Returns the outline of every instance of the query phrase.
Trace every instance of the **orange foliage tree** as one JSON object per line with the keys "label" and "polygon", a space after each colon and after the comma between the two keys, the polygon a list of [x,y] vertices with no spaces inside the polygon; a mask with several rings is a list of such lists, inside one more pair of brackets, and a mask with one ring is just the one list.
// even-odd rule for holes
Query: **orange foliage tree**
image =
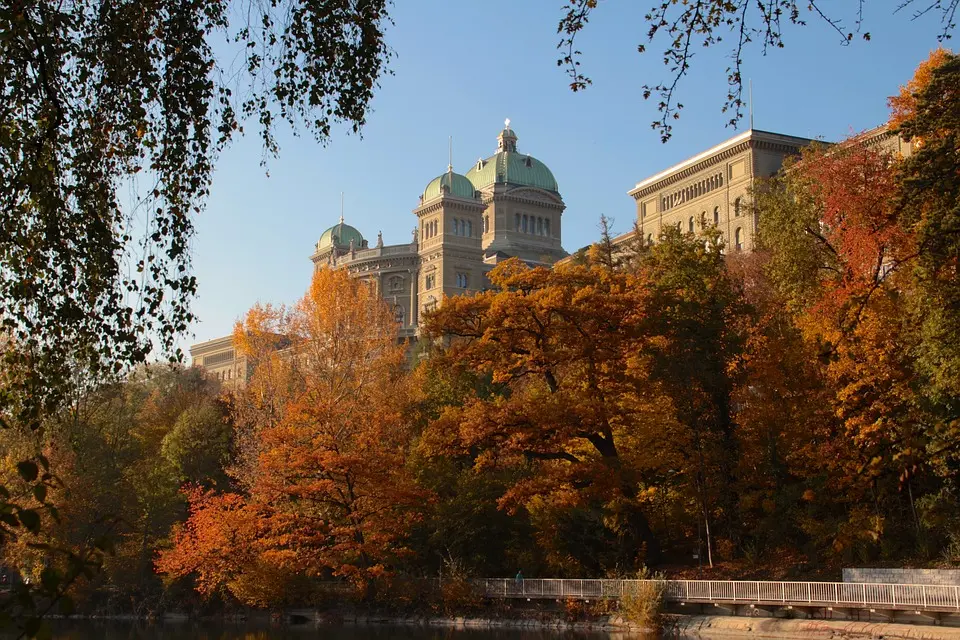
{"label": "orange foliage tree", "polygon": [[[510,509],[523,507],[544,512],[559,509],[572,513],[601,512],[609,536],[620,545],[622,565],[629,566],[643,560],[643,549],[655,554],[658,545],[637,502],[637,476],[624,462],[622,444],[629,434],[651,418],[645,414],[645,364],[631,347],[637,339],[635,330],[644,312],[628,275],[597,266],[559,265],[552,269],[528,267],[515,258],[497,266],[489,275],[493,289],[475,296],[451,298],[426,319],[426,329],[432,337],[451,341],[440,366],[458,366],[488,374],[502,392],[490,398],[471,397],[462,406],[448,408],[426,433],[421,444],[433,453],[456,452],[474,456],[477,469],[500,465],[516,466],[529,471],[501,498],[501,505]],[[543,542],[563,556],[554,538],[563,533],[555,529],[544,533]],[[573,571],[600,567],[567,568]]]}
{"label": "orange foliage tree", "polygon": [[[233,471],[243,496],[195,495],[190,521],[176,532],[173,548],[160,556],[159,569],[173,576],[206,575],[203,588],[209,592],[213,584],[227,587],[235,596],[244,597],[232,572],[243,574],[259,565],[309,576],[328,574],[345,577],[362,586],[389,571],[391,564],[405,552],[404,536],[427,497],[414,483],[404,467],[412,433],[404,412],[414,397],[404,367],[404,347],[398,343],[396,321],[375,290],[341,270],[318,269],[305,297],[290,309],[255,307],[236,331],[237,351],[255,364],[250,382],[232,399],[243,440],[243,458]],[[249,513],[265,521],[256,527],[226,525],[242,531],[264,550],[255,563],[222,557],[233,552],[215,542],[222,539],[221,522],[246,521]],[[226,511],[232,518],[215,517]]]}

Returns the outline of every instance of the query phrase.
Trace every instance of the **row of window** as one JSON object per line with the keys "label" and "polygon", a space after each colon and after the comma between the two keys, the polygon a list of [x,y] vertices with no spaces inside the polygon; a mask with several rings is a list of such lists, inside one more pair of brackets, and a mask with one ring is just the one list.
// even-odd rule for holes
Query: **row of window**
{"label": "row of window", "polygon": [[724,181],[722,172],[679,190],[674,193],[661,198],[661,211],[665,211],[671,208],[710,192],[723,186]]}
{"label": "row of window", "polygon": [[[742,227],[736,227],[734,234],[734,249],[739,252],[743,250],[744,240],[744,235]],[[692,216],[688,222],[688,229],[689,233],[694,233],[694,219]],[[654,241],[653,234],[649,233],[646,239],[648,245],[652,245]],[[676,227],[678,231],[682,231],[682,223],[678,221]]]}
{"label": "row of window", "polygon": [[519,213],[515,215],[515,231],[544,236],[550,236],[550,219],[537,216],[530,216]]}
{"label": "row of window", "polygon": [[[515,217],[515,231],[550,237],[550,220],[546,218],[518,213]],[[452,222],[454,235],[468,237],[473,237],[472,221],[454,218]],[[439,232],[437,219],[423,224],[421,235],[423,240],[435,237]],[[482,233],[487,233],[491,230],[489,216],[483,216],[482,221]]]}
{"label": "row of window", "polygon": [[[473,237],[472,221],[456,218],[452,219],[453,234],[457,236]],[[436,236],[439,232],[438,225],[438,220],[432,220],[432,221],[424,223],[422,231],[422,238],[425,240]]]}
{"label": "row of window", "polygon": [[[741,217],[743,214],[742,200],[738,196],[734,203],[734,217]],[[720,219],[720,210],[719,206],[715,206],[713,212],[713,225],[719,225]],[[695,228],[695,220],[694,216],[690,216],[688,222],[688,231],[692,233]],[[705,210],[701,212],[701,219],[705,225],[707,218],[707,212]],[[678,230],[680,227],[680,223],[678,223]]]}
{"label": "row of window", "polygon": [[436,236],[438,232],[438,220],[434,220],[429,222],[424,223],[422,234],[422,239],[425,240]]}
{"label": "row of window", "polygon": [[[226,381],[234,379],[234,372],[235,371],[231,370],[216,372],[215,376],[218,381]],[[241,378],[239,368],[236,372],[237,379]]]}
{"label": "row of window", "polygon": [[[455,279],[456,287],[461,288],[469,288],[469,274],[458,272],[455,275]],[[425,290],[433,289],[436,285],[436,274],[430,274],[425,277]]]}

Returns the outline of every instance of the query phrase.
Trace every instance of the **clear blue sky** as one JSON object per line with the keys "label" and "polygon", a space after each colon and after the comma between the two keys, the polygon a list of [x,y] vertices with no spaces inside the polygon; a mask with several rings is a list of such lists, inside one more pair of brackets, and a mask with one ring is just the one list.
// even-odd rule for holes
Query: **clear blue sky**
{"label": "clear blue sky", "polygon": [[[384,78],[361,138],[338,130],[326,147],[284,131],[280,158],[269,161],[269,178],[260,164],[261,150],[255,135],[237,142],[220,157],[208,209],[197,219],[193,255],[200,290],[193,306],[199,318],[181,346],[221,336],[257,301],[291,303],[303,294],[311,274],[310,254],[322,231],[338,221],[340,192],[345,192],[345,219],[374,243],[380,230],[387,244],[409,242],[416,220],[411,213],[425,184],[446,169],[448,136],[453,136],[454,169],[463,173],[480,157],[492,155],[504,118],[509,117],[519,138],[518,149],[544,161],[554,172],[567,205],[562,226],[563,246],[570,252],[596,239],[599,215],[613,217],[618,232],[631,227],[635,203],[625,194],[638,181],[736,134],[720,111],[726,94],[725,70],[730,56],[725,42],[715,49],[697,50],[692,72],[683,82],[679,99],[685,106],[671,141],[664,146],[649,125],[657,116],[654,102],[642,100],[641,85],[667,79],[658,53],[666,45],[656,41],[643,56],[635,51],[647,32],[643,17],[648,1],[602,2],[578,43],[592,86],[585,92],[572,94],[563,71],[556,66],[556,26],[563,0],[403,0],[395,4],[388,40],[396,55],[391,65],[395,75]],[[753,82],[756,129],[835,140],[886,121],[886,101],[936,45],[939,15],[911,22],[908,14],[893,16],[897,1],[867,3],[865,19],[873,40],[839,47],[837,34],[811,17],[807,28],[785,28],[786,47],[762,57],[756,45],[746,54],[744,72]]]}

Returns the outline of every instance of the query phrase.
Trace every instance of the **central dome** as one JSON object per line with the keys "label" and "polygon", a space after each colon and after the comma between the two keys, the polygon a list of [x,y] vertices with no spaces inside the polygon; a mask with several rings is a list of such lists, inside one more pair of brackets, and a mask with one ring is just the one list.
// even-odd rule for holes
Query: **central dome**
{"label": "central dome", "polygon": [[557,193],[559,192],[558,185],[550,169],[543,163],[530,155],[518,153],[516,149],[517,135],[508,126],[498,135],[498,150],[496,154],[486,159],[479,160],[467,173],[466,177],[477,190],[498,183],[534,187]]}

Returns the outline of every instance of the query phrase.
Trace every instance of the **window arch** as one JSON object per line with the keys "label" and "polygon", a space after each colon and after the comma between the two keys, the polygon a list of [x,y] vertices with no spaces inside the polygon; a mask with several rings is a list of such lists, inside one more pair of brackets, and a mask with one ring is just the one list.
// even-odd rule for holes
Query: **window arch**
{"label": "window arch", "polygon": [[715,226],[719,225],[720,211],[720,210],[719,206],[715,206],[713,212],[713,223]]}
{"label": "window arch", "polygon": [[693,233],[695,229],[695,224],[694,217],[690,215],[688,222],[688,231],[689,233]]}
{"label": "window arch", "polygon": [[453,229],[454,235],[461,235],[460,228],[460,223],[459,219],[454,218],[453,221]]}
{"label": "window arch", "polygon": [[740,217],[742,214],[742,202],[740,197],[737,197],[734,202],[734,213],[735,217]]}
{"label": "window arch", "polygon": [[652,245],[653,243],[653,237],[652,233],[648,233],[646,240],[647,245]]}
{"label": "window arch", "polygon": [[735,247],[736,251],[741,251],[743,247],[743,235],[741,226],[735,229]]}

